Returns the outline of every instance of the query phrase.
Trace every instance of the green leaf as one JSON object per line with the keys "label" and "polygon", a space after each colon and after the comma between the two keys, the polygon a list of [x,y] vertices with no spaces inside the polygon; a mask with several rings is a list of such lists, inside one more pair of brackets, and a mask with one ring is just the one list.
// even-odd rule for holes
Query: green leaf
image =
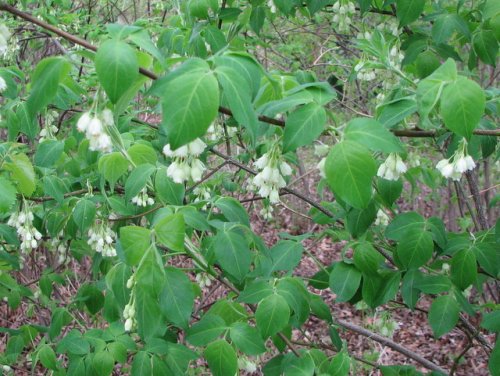
{"label": "green leaf", "polygon": [[455,133],[469,139],[471,138],[473,130],[477,127],[485,109],[485,94],[481,87],[475,82],[464,77],[459,77],[456,81],[446,86],[441,97],[441,113],[446,127]]}
{"label": "green leaf", "polygon": [[163,314],[164,314],[168,321],[182,328],[187,328],[189,320],[194,304],[194,292],[192,284],[188,277],[180,270],[168,266],[165,270],[165,282],[160,297],[160,307]]}
{"label": "green leaf", "polygon": [[13,181],[17,183],[17,190],[22,194],[29,197],[34,193],[36,186],[36,179],[35,172],[33,168],[32,164],[27,155],[23,154],[17,154],[10,157],[11,161],[4,164],[5,169],[11,172],[11,177]]}
{"label": "green leaf", "polygon": [[129,201],[134,197],[145,187],[148,180],[155,170],[155,166],[148,164],[141,164],[132,171],[126,181],[125,186],[125,200]]}
{"label": "green leaf", "polygon": [[137,226],[125,226],[120,228],[120,243],[122,247],[126,263],[130,266],[134,266],[138,265],[144,254],[151,245],[151,230]]}
{"label": "green leaf", "polygon": [[79,301],[83,301],[85,305],[91,314],[94,315],[101,310],[104,305],[104,297],[101,291],[93,284],[87,283],[82,285],[78,291],[77,297]]}
{"label": "green leaf", "polygon": [[4,177],[0,177],[0,213],[8,213],[11,208],[16,201],[16,193],[17,193],[16,189],[9,180],[5,179]]}
{"label": "green leaf", "polygon": [[234,68],[227,65],[217,66],[215,72],[222,87],[225,100],[227,101],[234,117],[239,124],[248,129],[249,132],[254,143],[257,134],[258,128],[258,121],[257,116],[252,104],[251,91],[250,86],[240,72]]}
{"label": "green leaf", "polygon": [[204,352],[204,356],[207,361],[211,371],[214,376],[233,376],[237,373],[238,369],[237,355],[232,346],[222,339],[209,344]]}
{"label": "green leaf", "polygon": [[56,95],[58,89],[61,81],[71,70],[71,64],[62,57],[49,57],[40,61],[37,65],[33,74],[31,91],[27,101],[27,106],[30,116],[35,116],[38,111],[39,111],[53,100]]}
{"label": "green leaf", "polygon": [[117,103],[120,98],[134,82],[138,78],[139,72],[139,64],[135,50],[126,43],[118,40],[108,40],[100,46],[95,56],[95,64],[97,75],[101,84],[112,103]]}
{"label": "green leaf", "polygon": [[53,340],[60,334],[62,327],[68,324],[72,321],[72,316],[65,309],[61,308],[57,308],[53,310],[51,318],[51,322],[48,333],[51,340]]}
{"label": "green leaf", "polygon": [[498,308],[497,310],[484,314],[483,317],[481,324],[481,327],[492,332],[496,333],[500,332],[500,311]]}
{"label": "green leaf", "polygon": [[431,75],[420,81],[417,87],[417,101],[419,113],[423,118],[427,118],[430,113],[440,99],[443,89],[448,82],[456,81],[457,75],[456,62],[450,58],[449,59],[431,74]]}
{"label": "green leaf", "polygon": [[401,289],[401,294],[405,303],[412,310],[414,309],[418,300],[420,296],[420,291],[416,288],[416,284],[419,278],[419,270],[414,269],[405,273]]}
{"label": "green leaf", "polygon": [[358,238],[364,234],[376,218],[377,210],[374,202],[372,202],[364,209],[358,209],[352,208],[348,213],[346,219],[346,226],[349,232],[354,238]]}
{"label": "green leaf", "polygon": [[300,107],[289,114],[286,120],[283,141],[283,150],[284,152],[296,150],[299,147],[311,144],[315,140],[320,136],[324,129],[326,121],[326,112],[323,106],[313,102]]}
{"label": "green leaf", "polygon": [[237,301],[246,303],[251,304],[256,304],[260,302],[260,301],[273,293],[273,289],[268,280],[254,280],[249,283],[243,290],[239,295]]}
{"label": "green leaf", "polygon": [[239,350],[248,355],[257,355],[262,353],[266,351],[265,344],[257,329],[243,322],[235,322],[230,329],[230,337],[232,341],[237,347]]}
{"label": "green leaf", "polygon": [[216,258],[222,269],[239,280],[243,280],[249,271],[251,262],[251,254],[246,240],[239,234],[233,231],[222,231],[217,234],[214,247]]}
{"label": "green leaf", "polygon": [[387,153],[400,153],[404,152],[404,148],[398,138],[385,128],[381,123],[376,120],[368,118],[355,118],[350,121],[345,129],[344,138],[347,141],[356,142],[363,145],[373,151],[379,151]]}
{"label": "green leaf", "polygon": [[162,168],[162,169],[157,170],[155,177],[155,192],[158,198],[166,203],[179,206],[183,205],[183,201],[185,193],[185,188],[183,184],[179,184],[174,182],[171,178],[167,176],[166,169]]}
{"label": "green leaf", "polygon": [[496,61],[498,56],[499,46],[498,42],[493,31],[482,29],[474,35],[473,40],[473,45],[474,51],[481,61],[492,66],[496,66]]}
{"label": "green leaf", "polygon": [[87,230],[94,221],[96,214],[96,207],[95,203],[88,199],[81,199],[75,206],[72,216],[74,221],[77,225],[79,229],[82,234]]}
{"label": "green leaf", "polygon": [[130,268],[124,264],[121,263],[114,266],[110,269],[106,275],[106,285],[109,291],[111,291],[119,305],[123,308],[127,304],[129,299],[130,291],[126,286],[128,280],[132,274]]}
{"label": "green leaf", "polygon": [[300,242],[285,240],[283,241],[279,241],[275,246],[271,248],[269,252],[273,263],[272,267],[272,271],[276,271],[280,270],[286,271],[294,269],[299,263],[301,259],[302,255],[304,251],[302,244]]}
{"label": "green leaf", "polygon": [[470,37],[470,33],[466,22],[457,14],[446,13],[437,17],[432,27],[432,37],[435,43],[438,44],[446,43],[451,36],[455,32],[460,33],[464,36],[468,38]]}
{"label": "green leaf", "polygon": [[226,328],[226,325],[224,321],[221,317],[214,315],[206,314],[202,319],[186,331],[187,336],[186,339],[189,343],[195,346],[204,346],[215,339],[215,338],[219,337]]}
{"label": "green leaf", "polygon": [[313,376],[315,367],[314,361],[312,357],[307,353],[299,357],[294,356],[285,364],[284,371],[285,376]]}
{"label": "green leaf", "polygon": [[473,249],[464,249],[454,254],[451,261],[451,278],[454,284],[463,290],[465,289],[475,282],[477,278],[477,270],[476,257]]}
{"label": "green leaf", "polygon": [[405,26],[418,19],[420,15],[424,9],[425,4],[425,0],[396,0],[396,15],[400,22],[400,27]]}
{"label": "green leaf", "polygon": [[450,291],[451,287],[451,282],[448,276],[440,275],[420,275],[416,279],[414,286],[416,288],[427,294],[437,294]]}
{"label": "green leaf", "polygon": [[222,197],[215,202],[215,205],[229,221],[239,223],[244,225],[250,228],[250,223],[248,215],[245,209],[241,203],[237,200],[231,197]]}
{"label": "green leaf", "polygon": [[395,201],[400,197],[403,189],[403,184],[401,180],[393,181],[381,178],[377,179],[377,185],[378,191],[384,202],[388,207],[392,206]]}
{"label": "green leaf", "polygon": [[255,315],[257,326],[263,338],[265,339],[275,334],[284,329],[288,322],[290,315],[290,309],[284,297],[274,294],[267,297],[260,302],[257,308]]}
{"label": "green leaf", "polygon": [[342,351],[334,356],[330,365],[328,369],[329,375],[334,376],[345,376],[349,375],[351,360],[346,351]]}
{"label": "green leaf", "polygon": [[415,98],[411,97],[412,98],[401,98],[381,105],[377,107],[377,120],[386,128],[391,128],[398,124],[410,115],[417,111],[417,104]]}
{"label": "green leaf", "polygon": [[92,365],[96,373],[101,376],[106,376],[111,374],[113,370],[114,366],[114,359],[112,355],[107,351],[102,351],[95,354],[92,360]]}
{"label": "green leaf", "polygon": [[431,233],[426,231],[410,230],[399,243],[397,249],[397,256],[406,269],[418,268],[423,265],[432,257],[434,246]]}
{"label": "green leaf", "polygon": [[134,376],[152,375],[152,368],[150,355],[144,351],[139,351],[134,357],[132,364],[131,375]]}
{"label": "green leaf", "polygon": [[138,283],[136,290],[136,297],[135,306],[136,312],[135,319],[137,320],[138,332],[142,339],[145,340],[154,337],[162,336],[166,329],[165,321],[162,316],[156,295],[153,291]]}
{"label": "green leaf", "polygon": [[378,270],[383,262],[385,258],[378,252],[377,252],[371,244],[367,242],[363,242],[358,245],[354,248],[354,264],[358,270],[365,274],[369,276],[372,275],[378,276]]}
{"label": "green leaf", "polygon": [[169,215],[160,220],[155,226],[154,229],[160,243],[174,251],[182,252],[184,249],[184,244],[185,228],[184,217],[180,212],[175,214]]}
{"label": "green leaf", "polygon": [[334,146],[330,152],[327,158],[325,167],[326,171],[327,181],[334,193],[353,207],[361,209],[367,207],[371,199],[372,193],[371,180],[376,174],[376,164],[369,150],[362,145],[358,143],[350,141],[342,141]]}
{"label": "green leaf", "polygon": [[150,145],[141,143],[136,143],[130,147],[127,151],[131,159],[137,167],[138,166],[144,164],[148,164],[155,165],[157,160],[157,153]]}
{"label": "green leaf", "polygon": [[460,308],[455,299],[450,295],[444,295],[446,296],[441,296],[435,299],[432,304],[430,309],[428,318],[435,337],[438,338],[452,330],[458,321]]}
{"label": "green leaf", "polygon": [[46,345],[42,345],[37,354],[39,359],[43,366],[49,369],[53,370],[57,370],[57,361],[56,356],[54,351],[49,345],[45,344]]}
{"label": "green leaf", "polygon": [[494,348],[490,354],[490,357],[488,363],[488,367],[490,371],[492,376],[499,376],[500,374],[500,339],[497,339]]}
{"label": "green leaf", "polygon": [[359,287],[361,280],[361,273],[357,270],[355,266],[347,264],[343,262],[337,262],[334,266],[330,274],[329,284],[331,289],[336,295],[336,302],[344,302],[350,300],[355,294]]}
{"label": "green leaf", "polygon": [[162,100],[163,108],[163,120],[162,125],[167,133],[169,142],[173,150],[196,139],[197,138],[203,136],[210,125],[217,115],[219,103],[219,92],[218,83],[214,75],[209,69],[208,65],[204,61],[199,61],[203,68],[202,70],[198,64],[194,69],[188,70],[183,70],[180,74],[175,71],[170,74],[176,74],[168,83],[166,90],[163,94]]}
{"label": "green leaf", "polygon": [[415,212],[406,212],[408,213],[403,213],[396,216],[386,229],[385,234],[388,239],[396,241],[400,241],[403,240],[407,232],[411,231],[416,232],[423,230],[425,226],[425,221],[423,217],[419,214]]}
{"label": "green leaf", "polygon": [[98,170],[110,184],[113,187],[117,180],[128,171],[129,162],[126,159],[120,152],[114,152],[102,156],[99,160],[98,165]]}
{"label": "green leaf", "polygon": [[53,140],[46,140],[41,143],[38,146],[34,157],[35,165],[42,167],[52,167],[55,162],[59,159],[63,152],[64,148],[64,143],[59,141]]}

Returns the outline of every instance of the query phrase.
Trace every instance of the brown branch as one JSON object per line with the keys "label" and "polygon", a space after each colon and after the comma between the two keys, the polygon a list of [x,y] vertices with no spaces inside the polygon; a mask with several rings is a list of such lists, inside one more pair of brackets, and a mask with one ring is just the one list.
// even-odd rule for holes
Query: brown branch
{"label": "brown branch", "polygon": [[481,230],[486,230],[488,227],[488,223],[483,205],[481,201],[481,198],[477,182],[476,177],[473,171],[466,171],[465,173],[471,193],[476,208],[477,218]]}
{"label": "brown branch", "polygon": [[336,323],[342,327],[366,337],[375,341],[385,346],[389,347],[398,352],[412,359],[428,369],[446,374],[448,374],[448,372],[442,368],[412,351],[402,346],[388,338],[382,336],[359,326],[346,321],[340,320],[336,320]]}

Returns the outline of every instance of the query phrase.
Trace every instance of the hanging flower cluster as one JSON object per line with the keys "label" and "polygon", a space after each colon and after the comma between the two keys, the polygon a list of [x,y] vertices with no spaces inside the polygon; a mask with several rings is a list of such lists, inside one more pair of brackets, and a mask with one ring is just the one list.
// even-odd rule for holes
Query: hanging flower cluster
{"label": "hanging flower cluster", "polygon": [[363,61],[359,61],[354,68],[354,70],[357,74],[357,78],[362,81],[371,81],[375,79],[376,77],[376,73],[374,69],[369,69],[365,68],[365,62]]}
{"label": "hanging flower cluster", "polygon": [[125,324],[124,325],[125,331],[129,332],[134,329],[137,325],[137,322],[135,318],[135,306],[134,302],[129,303],[124,307],[123,316],[125,320]]}
{"label": "hanging flower cluster", "polygon": [[0,93],[3,93],[7,88],[7,84],[4,78],[0,76]]}
{"label": "hanging flower cluster", "polygon": [[8,225],[17,228],[17,233],[21,242],[20,248],[21,252],[26,254],[30,252],[32,249],[36,249],[39,245],[42,235],[36,228],[33,224],[34,216],[28,204],[24,203],[20,211],[11,215],[7,223]]}
{"label": "hanging flower cluster", "polygon": [[63,264],[67,259],[67,248],[65,243],[63,239],[62,238],[64,234],[62,231],[56,236],[51,238],[49,241],[47,245],[47,249],[57,254],[57,261],[59,264]]}
{"label": "hanging flower cluster", "polygon": [[197,139],[175,150],[171,149],[170,144],[166,144],[163,149],[165,156],[173,159],[167,170],[167,174],[175,183],[182,183],[191,179],[192,181],[196,182],[200,181],[205,170],[205,165],[198,158],[206,148],[206,144],[201,139],[197,138]]}
{"label": "hanging flower cluster", "polygon": [[471,156],[467,154],[467,143],[464,139],[458,147],[456,152],[448,159],[443,159],[437,163],[436,167],[445,178],[450,178],[455,181],[459,181],[463,173],[467,171],[473,170],[476,166],[475,162]]}
{"label": "hanging flower cluster", "polygon": [[145,207],[149,205],[153,205],[155,202],[153,198],[148,196],[147,189],[148,188],[143,188],[138,194],[131,199],[131,202],[136,205],[140,207]]}
{"label": "hanging flower cluster", "polygon": [[257,371],[257,364],[251,360],[247,357],[242,355],[238,359],[238,368],[243,371],[245,371],[251,374]]}
{"label": "hanging flower cluster", "polygon": [[99,220],[95,222],[93,226],[89,229],[88,234],[88,243],[96,252],[101,253],[103,257],[113,257],[117,254],[113,244],[116,238],[116,233],[108,226],[107,222]]}
{"label": "hanging flower cluster", "polygon": [[379,225],[386,226],[389,224],[390,218],[383,209],[379,209],[377,212],[376,219],[374,223],[375,225]]}
{"label": "hanging flower cluster", "polygon": [[94,151],[111,152],[113,147],[111,138],[106,131],[106,126],[113,126],[114,124],[113,114],[111,110],[105,109],[100,113],[84,112],[77,122],[77,127],[78,131],[85,133],[86,137],[90,142],[90,150]]}
{"label": "hanging flower cluster", "polygon": [[212,277],[208,274],[204,272],[200,273],[197,273],[195,279],[196,281],[202,290],[205,287],[210,287],[212,283],[213,277]]}
{"label": "hanging flower cluster", "polygon": [[268,220],[272,220],[273,218],[273,212],[274,210],[272,206],[270,205],[264,205],[264,207],[260,210],[259,214],[261,215],[263,219]]}
{"label": "hanging flower cluster", "polygon": [[0,54],[3,55],[7,52],[8,46],[8,39],[9,39],[11,35],[9,30],[8,29],[4,24],[0,24]]}
{"label": "hanging flower cluster", "polygon": [[[197,186],[193,191],[193,194],[196,195],[194,202],[207,201],[212,197],[210,188],[204,185],[199,185],[201,186]],[[206,204],[202,207],[202,210],[208,209]]]}
{"label": "hanging flower cluster", "polygon": [[404,58],[404,56],[400,51],[400,50],[397,46],[393,46],[390,51],[389,54],[388,58],[390,66],[395,68],[399,68]]}
{"label": "hanging flower cluster", "polygon": [[352,17],[355,12],[355,4],[349,1],[345,2],[346,1],[339,0],[334,4],[332,8],[335,14],[333,18],[333,23],[337,25],[339,31],[344,32],[348,32],[350,26],[352,22]]}
{"label": "hanging flower cluster", "polygon": [[319,157],[322,158],[316,167],[319,169],[320,176],[323,178],[326,178],[325,166],[326,162],[326,155],[328,154],[329,150],[329,146],[322,143],[319,144],[315,144],[314,149],[314,154]]}
{"label": "hanging flower cluster", "polygon": [[267,1],[267,5],[270,9],[271,14],[272,13],[276,13],[277,10],[276,5],[275,5],[273,0],[269,0]]}
{"label": "hanging flower cluster", "polygon": [[382,178],[388,180],[392,180],[394,181],[399,179],[401,175],[407,171],[407,167],[399,155],[395,153],[391,153],[387,159],[381,164],[376,175]]}
{"label": "hanging flower cluster", "polygon": [[288,176],[292,174],[292,169],[289,164],[284,161],[278,143],[275,143],[269,151],[261,156],[254,164],[256,168],[260,171],[253,179],[253,185],[258,188],[258,192],[263,198],[268,198],[272,204],[280,202],[279,189],[285,187],[286,183],[283,177]]}

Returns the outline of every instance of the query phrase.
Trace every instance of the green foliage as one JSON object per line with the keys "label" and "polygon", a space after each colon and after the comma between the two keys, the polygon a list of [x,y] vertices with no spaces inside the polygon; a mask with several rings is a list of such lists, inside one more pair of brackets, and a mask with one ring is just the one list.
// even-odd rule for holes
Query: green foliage
{"label": "green foliage", "polygon": [[[492,192],[498,176],[498,90],[495,86],[499,44],[500,7],[495,0],[468,2],[307,0],[239,1],[192,0],[178,3],[150,1],[146,12],[136,0],[126,10],[98,1],[91,8],[78,1],[21,2],[19,11],[30,10],[32,18],[1,4],[5,25],[0,28],[0,44],[4,65],[0,70],[1,122],[0,163],[0,297],[13,311],[20,307],[22,326],[0,328],[6,340],[0,359],[0,373],[9,374],[8,368],[72,375],[161,375],[262,373],[266,375],[342,375],[370,373],[377,354],[362,355],[343,341],[349,327],[336,317],[337,302],[362,312],[362,324],[387,337],[393,308],[428,310],[428,323],[437,339],[456,329],[464,331],[473,346],[499,332],[499,310],[491,291],[500,277],[498,199]],[[380,365],[382,375],[421,375],[414,366]],[[306,331],[327,324],[333,347]],[[498,340],[487,363],[491,374],[498,374],[500,350]],[[304,274],[303,265],[315,265],[312,274]],[[420,200],[432,203],[424,209],[414,203]],[[480,323],[481,332],[472,329],[470,322]],[[317,164],[322,179],[312,173]],[[52,33],[47,39],[38,27]],[[444,178],[455,180],[446,187]]]}

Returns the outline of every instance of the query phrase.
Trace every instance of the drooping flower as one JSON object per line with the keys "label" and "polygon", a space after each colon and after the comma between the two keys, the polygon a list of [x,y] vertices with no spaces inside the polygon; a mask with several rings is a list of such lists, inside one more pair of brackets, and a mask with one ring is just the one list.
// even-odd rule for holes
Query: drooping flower
{"label": "drooping flower", "polygon": [[338,30],[342,32],[348,32],[350,26],[352,22],[352,17],[355,12],[355,5],[353,2],[342,0],[338,0],[332,7],[334,14],[332,21],[336,25]]}
{"label": "drooping flower", "polygon": [[163,152],[165,156],[173,159],[167,170],[167,174],[175,183],[182,183],[191,180],[195,182],[201,181],[204,172],[206,168],[202,161],[198,158],[204,151],[207,145],[200,139],[198,138],[193,141],[174,150],[172,150],[170,144],[166,144],[163,149]]}
{"label": "drooping flower", "polygon": [[6,53],[8,48],[8,39],[9,39],[11,35],[9,30],[8,29],[4,24],[0,24],[0,54],[2,54],[2,55]]}
{"label": "drooping flower", "polygon": [[389,224],[390,218],[387,214],[383,209],[379,209],[377,212],[376,219],[374,223],[375,225],[379,225],[386,226]]}
{"label": "drooping flower", "polygon": [[280,201],[279,190],[280,189],[286,186],[286,182],[282,176],[288,176],[292,174],[292,169],[288,163],[284,161],[279,144],[275,143],[268,152],[262,155],[253,165],[260,171],[253,179],[253,185],[257,188],[260,195],[265,198],[269,198],[271,203],[277,203]]}
{"label": "drooping flower", "polygon": [[440,172],[442,176],[448,179],[450,178],[455,181],[459,181],[463,173],[473,170],[476,166],[475,162],[471,156],[467,154],[467,143],[465,139],[463,139],[454,154],[448,159],[442,159],[437,163],[436,167]]}
{"label": "drooping flower", "polygon": [[42,235],[38,230],[33,224],[34,216],[29,205],[24,202],[20,211],[12,214],[9,219],[7,223],[8,225],[17,228],[17,233],[21,242],[20,247],[21,252],[27,254],[33,249],[38,248]]}
{"label": "drooping flower", "polygon": [[96,252],[101,253],[103,257],[113,257],[117,255],[116,250],[113,244],[116,238],[116,233],[108,226],[107,222],[98,219],[88,231],[88,236],[89,238],[87,242]]}
{"label": "drooping flower", "polygon": [[401,175],[407,171],[407,167],[404,163],[399,155],[392,152],[387,159],[381,164],[377,172],[377,176],[387,180],[392,180],[394,181],[399,179]]}
{"label": "drooping flower", "polygon": [[0,93],[4,92],[7,88],[7,84],[4,78],[0,76]]}
{"label": "drooping flower", "polygon": [[154,200],[153,198],[148,196],[147,189],[143,188],[138,194],[131,199],[131,202],[136,205],[142,207],[153,205],[155,201]]}
{"label": "drooping flower", "polygon": [[111,138],[106,131],[106,127],[114,125],[114,122],[112,113],[109,109],[105,109],[99,114],[93,114],[90,112],[83,113],[77,122],[77,130],[85,134],[90,143],[89,149],[93,151],[111,152],[113,146]]}

